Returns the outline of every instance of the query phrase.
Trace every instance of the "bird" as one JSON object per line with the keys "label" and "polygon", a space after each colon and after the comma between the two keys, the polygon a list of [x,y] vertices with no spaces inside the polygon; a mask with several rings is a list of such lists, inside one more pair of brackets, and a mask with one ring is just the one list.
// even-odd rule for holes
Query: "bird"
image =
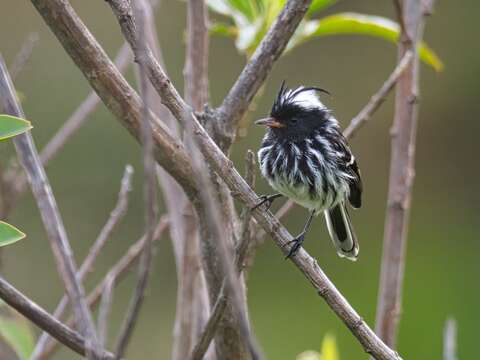
{"label": "bird", "polygon": [[362,195],[363,187],[359,167],[340,128],[339,123],[331,111],[320,101],[320,94],[329,92],[321,88],[302,86],[290,89],[283,82],[274,101],[269,117],[255,121],[255,124],[267,126],[267,130],[257,153],[261,174],[277,193],[270,195],[262,195],[254,208],[265,205],[265,210],[269,209],[275,199],[284,196],[290,198],[296,203],[308,209],[310,213],[302,232],[291,241],[291,246],[286,258],[294,256],[302,245],[314,217],[323,212],[325,217],[328,231],[339,256],[355,261],[359,252],[359,244],[351,222],[347,207],[348,203],[354,208],[360,208],[362,204]]}

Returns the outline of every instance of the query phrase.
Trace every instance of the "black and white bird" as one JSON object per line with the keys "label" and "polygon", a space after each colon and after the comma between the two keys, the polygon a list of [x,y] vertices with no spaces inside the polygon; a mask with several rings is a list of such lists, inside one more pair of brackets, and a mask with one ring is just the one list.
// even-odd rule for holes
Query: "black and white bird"
{"label": "black and white bird", "polygon": [[270,117],[256,121],[257,125],[266,125],[268,129],[258,152],[258,158],[262,174],[277,194],[263,196],[257,206],[266,204],[268,209],[274,199],[281,196],[289,197],[298,204],[310,210],[310,215],[301,233],[294,239],[287,257],[293,256],[301,246],[314,216],[322,212],[324,213],[329,233],[340,257],[356,260],[359,252],[359,246],[347,209],[347,201],[355,208],[361,208],[362,183],[357,163],[340,129],[338,121],[319,99],[319,94],[329,92],[316,87],[299,87],[295,89],[287,89],[283,82],[271,111]]}

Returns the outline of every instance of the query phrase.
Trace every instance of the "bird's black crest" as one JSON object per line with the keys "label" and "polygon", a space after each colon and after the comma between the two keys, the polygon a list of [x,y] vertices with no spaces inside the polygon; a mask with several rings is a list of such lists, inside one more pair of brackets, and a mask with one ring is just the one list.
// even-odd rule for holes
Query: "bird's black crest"
{"label": "bird's black crest", "polygon": [[302,92],[313,91],[319,92],[331,95],[328,91],[322,88],[318,87],[299,87],[294,90],[289,88],[285,85],[285,81],[283,81],[279,90],[276,98],[272,107],[271,114],[273,117],[278,116],[287,112],[296,110],[298,108],[298,104],[295,102],[295,98]]}

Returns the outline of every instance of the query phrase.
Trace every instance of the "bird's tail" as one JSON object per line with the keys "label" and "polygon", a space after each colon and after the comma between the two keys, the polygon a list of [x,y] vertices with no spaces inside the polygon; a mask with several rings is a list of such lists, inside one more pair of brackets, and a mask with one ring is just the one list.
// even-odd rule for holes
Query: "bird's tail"
{"label": "bird's tail", "polygon": [[344,257],[350,260],[355,261],[357,258],[359,251],[359,245],[346,208],[344,203],[340,203],[334,207],[325,211],[325,216],[329,233],[332,240],[337,250],[337,252],[340,257]]}

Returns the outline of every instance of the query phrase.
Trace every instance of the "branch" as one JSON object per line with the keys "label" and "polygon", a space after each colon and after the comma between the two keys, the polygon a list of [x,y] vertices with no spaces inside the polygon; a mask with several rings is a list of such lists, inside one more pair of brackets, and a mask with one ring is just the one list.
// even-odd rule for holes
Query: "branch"
{"label": "branch", "polygon": [[401,310],[402,294],[409,215],[411,204],[411,193],[414,177],[414,165],[418,104],[418,85],[419,61],[416,47],[422,37],[426,13],[422,11],[420,0],[404,0],[401,7],[402,13],[397,15],[405,22],[405,35],[413,41],[400,41],[399,46],[399,61],[409,51],[414,51],[414,59],[400,77],[397,84],[394,121],[391,131],[391,155],[389,188],[385,224],[381,273],[376,320],[376,332],[389,346],[394,347],[396,342],[397,330]]}
{"label": "branch", "polygon": [[383,103],[385,101],[388,94],[394,87],[400,77],[410,64],[414,56],[414,51],[408,50],[403,56],[391,74],[378,91],[371,97],[369,101],[356,116],[352,119],[350,123],[343,133],[346,138],[352,138],[359,129],[367,122]]}
{"label": "branch", "polygon": [[[82,283],[85,277],[92,268],[99,254],[106,244],[115,227],[120,221],[126,213],[128,205],[128,194],[131,190],[131,180],[133,173],[133,169],[129,164],[125,168],[124,174],[121,181],[121,186],[118,197],[117,203],[111,212],[109,218],[103,227],[93,245],[92,245],[77,274],[79,281]],[[43,333],[39,338],[31,356],[31,360],[38,360],[46,345],[49,338],[48,334]],[[55,309],[53,316],[58,319],[61,318],[67,307],[69,301],[68,297],[64,295]]]}
{"label": "branch", "polygon": [[186,102],[190,104],[195,111],[202,111],[204,106],[208,100],[208,45],[209,43],[207,21],[208,23],[208,11],[206,1],[202,0],[189,0],[187,7],[187,37],[186,58],[184,71],[185,87],[185,96]]}
{"label": "branch", "polygon": [[[144,235],[132,245],[130,247],[122,258],[119,259],[116,263],[109,271],[101,283],[97,285],[87,298],[88,305],[92,308],[101,300],[107,286],[109,286],[109,281],[113,281],[113,286],[117,286],[120,281],[124,278],[127,273],[135,264],[141,255],[146,244],[146,236]],[[162,216],[158,222],[154,234],[154,242],[158,241],[163,233],[169,226],[169,220],[167,216]],[[54,339],[49,338],[44,350],[38,357],[38,359],[45,360],[52,354],[58,344]],[[67,326],[75,324],[71,316],[66,322]]]}
{"label": "branch", "polygon": [[[339,292],[319,267],[317,262],[302,248],[291,261],[295,264],[341,320],[346,324],[362,345],[366,351],[378,359],[400,360],[400,356],[384,344],[367,325]],[[185,108],[181,111],[182,120],[188,119],[191,123],[203,154],[216,173],[224,180],[231,190],[246,206],[253,207],[257,203],[258,197],[250,188],[233,166],[232,162],[223,154],[191,112]],[[31,0],[38,6],[40,11],[65,47],[70,56],[78,56],[91,65],[89,71],[99,71],[94,60],[101,60],[101,64],[105,62],[104,53],[97,48],[98,52],[85,51],[86,46],[76,46],[68,40],[81,36],[76,31],[87,31],[82,23],[82,28],[69,27],[69,36],[64,32],[62,23],[76,24],[80,21],[66,1],[62,1],[62,6],[58,5],[60,0]],[[288,232],[270,212],[264,212],[258,209],[253,212],[253,216],[272,238],[285,254],[290,250],[287,244],[293,238]],[[104,89],[104,81],[108,84],[116,75],[110,67],[102,67],[101,77],[97,77],[96,88]],[[99,46],[89,33],[88,42],[88,48]],[[165,102],[175,101],[175,97],[169,94],[170,95],[161,99]],[[167,78],[162,78],[155,84],[171,84]],[[78,67],[85,69],[84,63],[80,63]],[[125,93],[119,92],[119,98],[123,97]],[[109,100],[109,96],[105,96],[105,101]],[[174,108],[179,103],[170,105]],[[71,43],[75,50],[69,48]],[[186,182],[182,177],[179,181]],[[167,86],[164,91],[170,91]],[[124,92],[130,92],[129,88]],[[56,10],[54,14],[51,10]],[[118,116],[118,112],[113,113]],[[175,178],[175,173],[171,172]]]}
{"label": "branch", "polygon": [[[34,196],[56,260],[57,269],[64,283],[65,288],[72,304],[77,322],[82,333],[91,347],[95,359],[98,346],[95,330],[91,314],[86,304],[84,290],[82,285],[76,276],[77,271],[71,247],[50,185],[44,169],[39,160],[37,151],[30,132],[16,136],[13,140],[17,154],[27,175]],[[3,60],[0,55],[0,94],[5,112],[11,115],[24,118],[24,114],[16,98],[16,93]]]}
{"label": "branch", "polygon": [[[155,163],[153,153],[154,146],[152,134],[151,122],[149,116],[150,113],[148,99],[148,82],[146,74],[146,67],[144,61],[139,61],[140,83],[140,89],[144,104],[142,118],[142,138],[144,178],[145,228],[146,244],[143,250],[139,266],[138,277],[135,292],[131,299],[130,305],[119,335],[115,349],[116,359],[122,359],[124,356],[137,322],[141,307],[143,304],[150,273],[152,260],[154,228],[155,222],[158,214],[157,201],[157,194],[155,178]],[[145,14],[136,1],[135,9],[139,23],[139,41],[142,51],[147,45],[145,31]]]}
{"label": "branch", "polygon": [[225,98],[217,111],[220,123],[217,125],[221,127],[221,140],[226,143],[220,147],[227,150],[234,138],[237,126],[240,121],[247,111],[250,104],[258,90],[262,86],[276,61],[280,57],[298,26],[305,15],[310,5],[311,0],[288,0],[285,6],[259,45]]}
{"label": "branch", "polygon": [[[191,204],[187,204],[185,209],[189,216],[184,218],[185,225],[184,236],[181,243],[183,256],[177,260],[180,267],[178,278],[177,304],[174,330],[172,360],[186,360],[200,334],[199,333],[205,324],[210,312],[205,275],[203,271],[200,247],[200,225],[194,215],[194,211]],[[184,92],[186,100],[196,111],[201,111],[208,100],[208,51],[209,41],[207,24],[208,20],[208,9],[204,0],[188,0],[187,5],[186,55],[184,70]],[[225,357],[235,357],[234,352],[221,355]],[[231,336],[230,343],[237,343],[237,339]],[[213,257],[214,253],[206,255]],[[219,343],[224,340],[219,338]]]}
{"label": "branch", "polygon": [[101,346],[105,346],[106,341],[108,337],[108,320],[110,312],[113,299],[114,278],[109,272],[105,279],[105,286],[102,293],[98,314],[97,327],[99,342]]}
{"label": "branch", "polygon": [[[8,304],[44,331],[48,332],[52,337],[82,356],[86,356],[87,350],[84,338],[77,332],[68,327],[57,320],[34,302],[20,292],[7,282],[4,278],[0,276],[0,297]],[[103,350],[98,353],[98,359],[107,360],[114,360],[113,354]]]}

